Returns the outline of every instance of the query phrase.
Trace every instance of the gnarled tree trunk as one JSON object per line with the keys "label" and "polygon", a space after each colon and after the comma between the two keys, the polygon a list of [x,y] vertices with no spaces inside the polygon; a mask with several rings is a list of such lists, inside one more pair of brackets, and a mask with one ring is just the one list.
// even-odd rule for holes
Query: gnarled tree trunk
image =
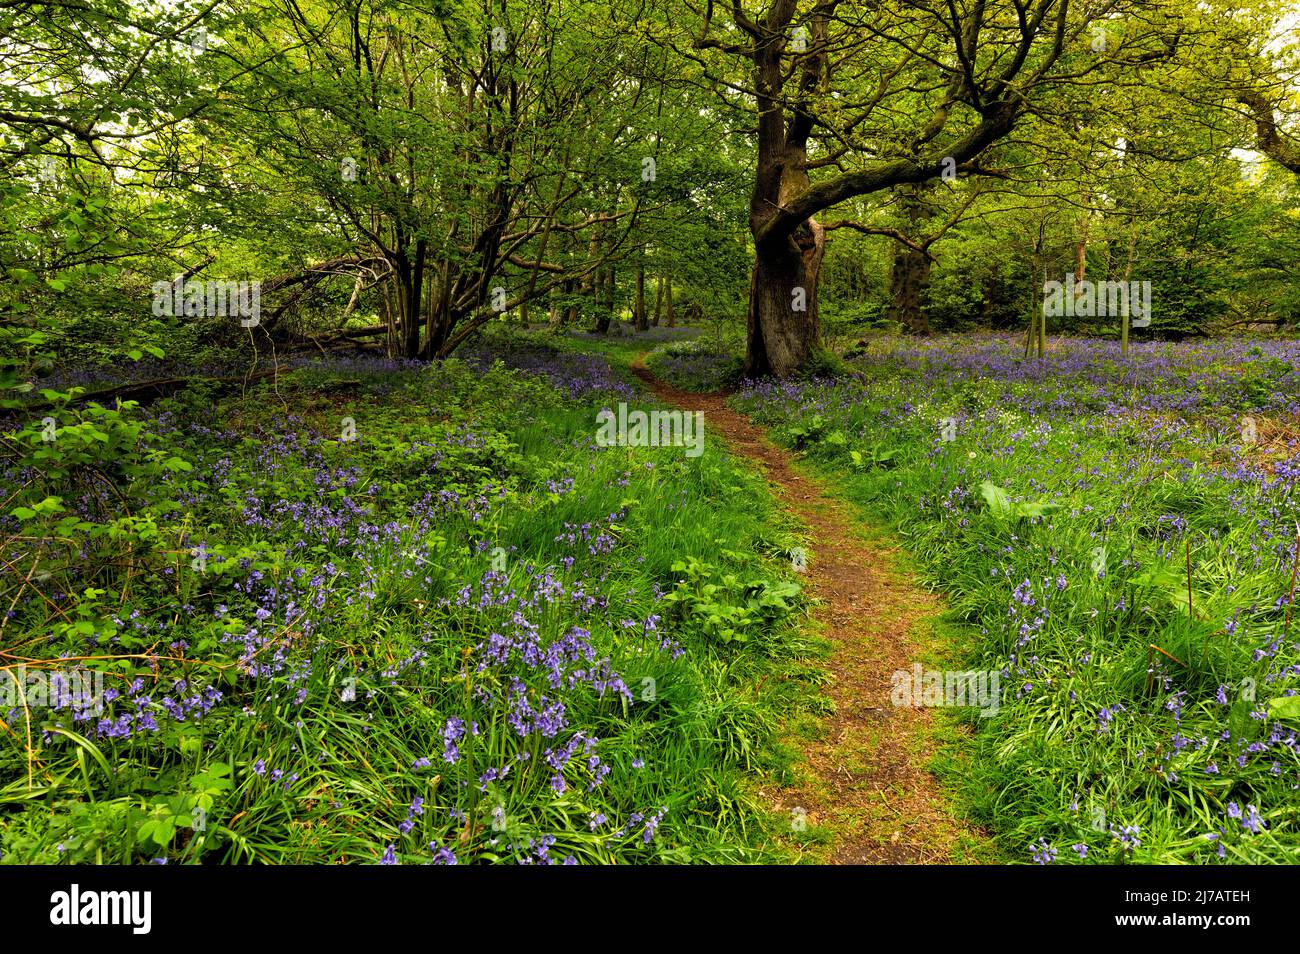
{"label": "gnarled tree trunk", "polygon": [[758,248],[751,276],[748,319],[748,339],[745,374],[750,377],[773,375],[785,378],[806,366],[821,346],[817,291],[821,261],[824,251],[824,234],[820,225],[810,219],[789,238]]}
{"label": "gnarled tree trunk", "polygon": [[[811,111],[796,110],[787,128],[780,97],[785,80],[781,63],[786,41],[773,37],[754,46],[754,70],[759,111],[758,162],[750,204],[750,226],[756,248],[749,295],[747,349],[744,373],[749,377],[789,376],[808,366],[821,346],[817,288],[825,241],[823,228],[810,217],[775,231],[769,228],[786,203],[806,192],[811,184],[807,168],[807,142],[812,129]],[[803,64],[800,93],[806,96],[813,91],[824,67],[824,56],[810,52]],[[820,15],[813,19],[812,42],[815,47],[825,42],[826,20]],[[794,13],[792,4],[780,14],[786,24]]]}

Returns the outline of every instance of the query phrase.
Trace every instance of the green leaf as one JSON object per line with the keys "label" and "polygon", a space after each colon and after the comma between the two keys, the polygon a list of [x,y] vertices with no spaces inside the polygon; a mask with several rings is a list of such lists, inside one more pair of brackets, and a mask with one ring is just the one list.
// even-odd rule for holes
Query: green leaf
{"label": "green leaf", "polygon": [[1293,719],[1300,720],[1300,695],[1294,696],[1278,697],[1269,701],[1269,716],[1277,719]]}
{"label": "green leaf", "polygon": [[160,847],[164,848],[168,846],[172,840],[175,833],[176,826],[174,817],[170,817],[157,822],[153,835],[153,841]]}
{"label": "green leaf", "polygon": [[136,837],[137,843],[143,844],[149,840],[153,836],[158,825],[156,820],[151,819],[143,822],[137,830]]}
{"label": "green leaf", "polygon": [[999,518],[1005,518],[1010,516],[1012,512],[1012,506],[1009,498],[1004,490],[991,482],[985,481],[979,485],[979,489],[991,512]]}
{"label": "green leaf", "polygon": [[1040,517],[1061,509],[1061,505],[1052,503],[1022,503],[1014,505],[1017,516],[1036,517]]}
{"label": "green leaf", "polygon": [[1013,503],[1005,491],[993,483],[987,481],[980,484],[980,491],[991,511],[999,520],[1012,519],[1041,517],[1061,509],[1061,504],[1034,502],[1025,502]]}

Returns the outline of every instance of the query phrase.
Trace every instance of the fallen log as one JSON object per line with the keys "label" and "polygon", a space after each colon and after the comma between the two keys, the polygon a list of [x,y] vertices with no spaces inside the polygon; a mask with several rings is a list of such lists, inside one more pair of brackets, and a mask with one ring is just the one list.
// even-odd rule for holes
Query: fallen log
{"label": "fallen log", "polygon": [[[282,365],[249,374],[213,377],[205,376],[189,376],[155,379],[130,383],[82,393],[72,399],[72,403],[86,403],[91,402],[103,404],[107,401],[127,400],[150,401],[164,397],[197,383],[216,384],[221,391],[237,384],[245,384],[290,370],[287,366]],[[55,407],[55,401],[42,401],[23,404],[19,411],[38,411]]]}

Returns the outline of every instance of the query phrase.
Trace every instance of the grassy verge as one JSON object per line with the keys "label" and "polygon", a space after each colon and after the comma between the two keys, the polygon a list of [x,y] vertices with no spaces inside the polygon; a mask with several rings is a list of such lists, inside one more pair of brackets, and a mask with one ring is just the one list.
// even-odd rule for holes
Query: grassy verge
{"label": "grassy verge", "polygon": [[737,404],[835,476],[844,493],[897,532],[930,582],[943,590],[969,647],[962,666],[999,672],[1002,678],[1001,706],[993,718],[970,720],[974,757],[959,767],[966,795],[981,821],[1039,863],[1293,863],[1300,856],[1296,688],[1299,649],[1287,625],[1298,513],[1290,490],[1296,468],[1296,436],[1287,437],[1298,357],[1283,345],[1261,348],[1150,347],[1125,358],[1101,343],[1067,342],[1047,362],[1022,364],[1013,357],[1014,342],[954,340],[885,346],[859,363],[864,379],[762,385],[740,394]]}

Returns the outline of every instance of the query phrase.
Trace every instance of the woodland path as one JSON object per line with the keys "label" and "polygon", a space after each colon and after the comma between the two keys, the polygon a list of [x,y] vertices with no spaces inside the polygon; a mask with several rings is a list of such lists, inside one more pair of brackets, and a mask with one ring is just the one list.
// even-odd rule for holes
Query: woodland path
{"label": "woodland path", "polygon": [[826,690],[834,711],[823,719],[815,738],[798,740],[808,763],[797,785],[762,792],[779,814],[806,810],[808,827],[821,826],[834,834],[831,849],[822,860],[836,864],[960,863],[973,861],[972,850],[989,837],[954,815],[935,776],[926,768],[936,747],[930,725],[931,713],[923,708],[895,707],[891,702],[891,676],[924,657],[931,624],[941,610],[937,599],[896,568],[898,552],[862,536],[851,507],[798,465],[791,453],[770,441],[761,428],[727,406],[725,395],[678,391],[655,377],[639,355],[630,368],[663,402],[690,411],[703,411],[706,433],[722,439],[731,452],[759,467],[783,508],[808,529],[806,585],[816,602],[811,614],[833,646],[827,665],[831,678]]}

